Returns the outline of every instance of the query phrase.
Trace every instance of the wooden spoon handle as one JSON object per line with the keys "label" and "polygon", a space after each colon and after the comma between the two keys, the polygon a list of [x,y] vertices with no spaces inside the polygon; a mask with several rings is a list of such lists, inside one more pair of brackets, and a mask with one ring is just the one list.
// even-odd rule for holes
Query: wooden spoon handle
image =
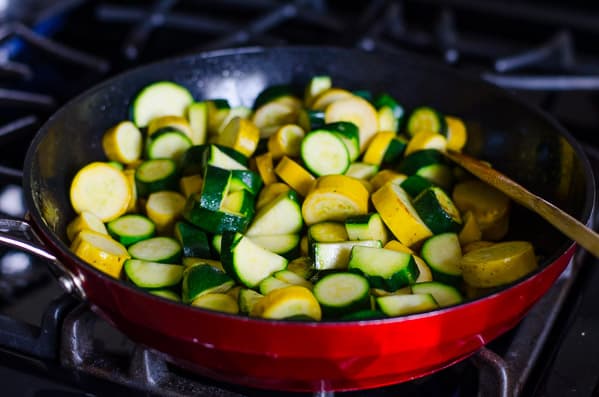
{"label": "wooden spoon handle", "polygon": [[479,160],[463,154],[455,152],[448,152],[444,154],[450,159],[464,168],[476,176],[481,180],[501,191],[518,203],[538,214],[554,226],[564,234],[579,244],[599,259],[599,235],[595,232],[559,208],[540,197],[535,195],[520,185],[503,174],[495,170]]}

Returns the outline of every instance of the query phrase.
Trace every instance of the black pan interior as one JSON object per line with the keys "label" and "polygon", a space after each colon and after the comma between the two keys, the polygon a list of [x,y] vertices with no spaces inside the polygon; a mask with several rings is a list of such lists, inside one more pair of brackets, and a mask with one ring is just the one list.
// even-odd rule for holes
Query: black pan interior
{"label": "black pan interior", "polygon": [[[186,86],[196,99],[227,98],[232,105],[251,105],[257,94],[268,85],[292,83],[302,87],[313,75],[326,74],[332,76],[334,85],[350,89],[368,89],[374,93],[389,92],[409,109],[419,105],[430,105],[447,114],[459,116],[467,122],[469,135],[468,152],[491,162],[496,168],[585,222],[590,215],[595,191],[591,168],[580,148],[570,136],[552,121],[510,95],[488,84],[464,77],[451,70],[428,64],[409,55],[383,55],[343,49],[303,48],[241,49],[184,57],[149,65],[116,77],[88,91],[66,105],[44,125],[34,140],[28,153],[24,181],[33,218],[46,224],[54,239],[66,249],[66,243],[65,226],[74,216],[68,195],[71,178],[81,166],[95,160],[104,160],[100,139],[106,129],[127,118],[130,101],[138,90],[154,81],[171,80]],[[528,211],[515,207],[509,237],[532,241],[541,255],[551,261],[571,243],[552,227]]]}

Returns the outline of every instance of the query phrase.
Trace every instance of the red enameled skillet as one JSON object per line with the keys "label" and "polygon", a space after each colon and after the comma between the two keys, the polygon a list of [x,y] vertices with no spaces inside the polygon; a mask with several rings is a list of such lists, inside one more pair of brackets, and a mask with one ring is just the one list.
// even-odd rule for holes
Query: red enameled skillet
{"label": "red enameled skillet", "polygon": [[592,171],[578,143],[550,118],[507,93],[482,81],[466,78],[451,70],[428,64],[405,54],[383,55],[345,49],[294,47],[263,49],[240,49],[187,56],[145,66],[112,78],[75,98],[52,116],[36,135],[26,157],[24,182],[31,227],[41,242],[37,244],[17,237],[19,230],[27,229],[27,222],[0,220],[0,241],[42,255],[55,264],[61,281],[90,303],[92,309],[134,340],[162,352],[169,360],[213,378],[254,387],[304,391],[364,389],[405,381],[439,370],[476,352],[479,348],[516,325],[534,303],[547,291],[568,263],[575,250],[573,243],[532,213],[514,206],[509,238],[531,240],[541,258],[539,270],[520,281],[460,305],[428,313],[381,320],[318,323],[312,322],[267,321],[203,310],[159,298],[99,272],[70,253],[64,227],[74,216],[68,194],[72,176],[83,164],[104,159],[100,139],[105,130],[128,116],[129,103],[137,91],[153,81],[172,80],[189,88],[196,99],[225,98],[233,104],[251,105],[257,94],[268,85],[290,83],[305,84],[312,75],[330,74],[336,86],[390,93],[408,107],[427,104],[465,120],[470,134],[466,152],[489,161],[499,170],[586,223],[591,215],[595,193]]}

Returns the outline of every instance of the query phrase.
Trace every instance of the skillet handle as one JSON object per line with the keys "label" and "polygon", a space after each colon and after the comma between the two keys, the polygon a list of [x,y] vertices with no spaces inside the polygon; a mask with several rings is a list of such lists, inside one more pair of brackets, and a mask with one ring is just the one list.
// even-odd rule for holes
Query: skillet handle
{"label": "skillet handle", "polygon": [[75,295],[85,301],[86,295],[80,277],[70,272],[57,258],[38,242],[29,223],[23,219],[5,218],[0,218],[0,244],[32,254],[43,259],[50,264],[51,269],[55,274],[59,283],[67,292]]}

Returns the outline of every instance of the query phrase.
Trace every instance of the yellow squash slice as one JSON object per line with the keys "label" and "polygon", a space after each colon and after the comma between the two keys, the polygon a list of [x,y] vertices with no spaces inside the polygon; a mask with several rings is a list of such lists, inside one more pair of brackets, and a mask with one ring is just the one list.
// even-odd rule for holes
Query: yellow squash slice
{"label": "yellow squash slice", "polygon": [[276,182],[264,186],[261,190],[258,196],[256,203],[256,210],[258,210],[273,200],[281,194],[286,192],[290,190],[290,187],[286,183]]}
{"label": "yellow squash slice", "polygon": [[282,126],[288,124],[295,123],[298,115],[298,109],[288,103],[282,102],[271,101],[259,107],[253,115],[252,120],[260,132],[260,138],[268,138],[278,130]]}
{"label": "yellow squash slice", "polygon": [[370,184],[371,182],[374,192],[380,188],[387,183],[390,182],[398,185],[408,177],[404,174],[398,173],[389,169],[385,169],[378,172],[370,179]]}
{"label": "yellow squash slice", "polygon": [[475,250],[469,252],[462,257],[460,263],[463,273],[464,281],[470,285],[476,287],[493,287],[510,283],[522,277],[535,270],[538,265],[532,244],[524,241],[510,241],[498,243],[488,247]]}
{"label": "yellow squash slice", "polygon": [[249,120],[238,117],[234,117],[224,128],[220,135],[218,136],[217,143],[234,149],[249,158],[255,151],[260,137],[258,128]]}
{"label": "yellow squash slice", "polygon": [[167,116],[162,116],[151,120],[147,127],[147,133],[149,137],[156,132],[160,130],[165,128],[174,129],[183,133],[191,139],[193,135],[190,125],[186,118],[181,116],[174,116],[171,115]]}
{"label": "yellow squash slice", "polygon": [[269,137],[267,144],[268,151],[272,154],[273,159],[279,159],[284,156],[295,157],[299,157],[300,154],[301,142],[305,135],[304,129],[296,124],[288,124],[279,128],[276,133]]}
{"label": "yellow squash slice", "polygon": [[325,113],[325,123],[331,123],[341,121],[346,121],[354,123],[358,127],[359,133],[360,152],[362,153],[368,146],[371,140],[377,131],[378,125],[377,113],[374,107],[366,100],[357,96],[347,98],[336,101],[327,106]]}
{"label": "yellow squash slice", "polygon": [[125,260],[130,257],[126,248],[122,245],[107,235],[90,230],[83,230],[77,234],[72,244],[71,249],[75,255],[99,270],[116,278],[120,277],[121,271]]}
{"label": "yellow squash slice", "polygon": [[458,236],[460,244],[463,246],[469,243],[481,240],[482,234],[474,216],[471,211],[467,211],[463,217],[463,225],[461,230]]}
{"label": "yellow squash slice", "polygon": [[372,195],[372,201],[374,206],[379,213],[384,222],[398,240],[403,244],[409,247],[416,245],[432,235],[431,231],[424,223],[418,215],[411,203],[408,195],[400,186],[389,183],[378,190]]}
{"label": "yellow squash slice", "polygon": [[253,157],[255,164],[256,169],[260,176],[265,186],[277,182],[277,178],[274,171],[274,167],[272,155],[270,152],[266,152],[266,153]]}
{"label": "yellow squash slice", "polygon": [[445,151],[447,147],[447,142],[446,138],[442,135],[438,133],[429,131],[424,131],[417,134],[410,139],[405,150],[404,155],[405,156],[417,151],[427,149],[436,149],[440,151]]}
{"label": "yellow squash slice", "polygon": [[467,133],[466,128],[463,122],[459,119],[454,117],[446,116],[445,119],[447,126],[447,149],[460,152],[465,145],[467,140]]}
{"label": "yellow squash slice", "polygon": [[137,189],[135,179],[135,169],[125,169],[123,172],[126,177],[130,187],[131,191],[131,196],[127,208],[126,213],[136,213],[138,210],[138,200]]}
{"label": "yellow squash slice", "polygon": [[102,142],[102,146],[105,153],[109,160],[119,162],[125,164],[130,164],[139,160],[142,152],[143,140],[142,134],[136,126],[131,121],[123,121],[110,129],[103,135]]}
{"label": "yellow squash slice", "polygon": [[174,224],[180,218],[185,205],[186,199],[180,193],[171,191],[161,191],[150,194],[146,204],[146,212],[148,217],[154,222],[159,233],[167,233],[172,232]]}
{"label": "yellow squash slice", "polygon": [[294,317],[307,317],[319,321],[322,316],[320,305],[310,290],[305,287],[296,285],[276,289],[270,292],[253,306],[250,315],[256,317],[260,317],[270,319],[282,319]]}
{"label": "yellow squash slice", "polygon": [[331,104],[339,100],[354,97],[354,95],[349,91],[343,89],[337,88],[329,88],[329,89],[322,91],[318,96],[314,98],[311,107],[314,110],[323,111]]}
{"label": "yellow squash slice", "polygon": [[92,213],[88,211],[83,211],[74,219],[67,226],[66,231],[68,239],[72,242],[80,231],[85,230],[91,230],[101,234],[108,234],[107,230],[104,224],[97,216]]}
{"label": "yellow squash slice", "polygon": [[202,175],[188,175],[190,176],[185,176],[180,179],[179,184],[180,192],[187,198],[193,194],[202,192],[203,180]]}
{"label": "yellow squash slice", "polygon": [[306,196],[314,184],[315,179],[313,175],[295,161],[286,156],[284,156],[277,165],[274,171],[276,175],[277,175],[294,190],[299,194],[303,196]]}
{"label": "yellow squash slice", "polygon": [[84,211],[89,211],[95,214],[103,223],[115,219],[125,213],[129,205],[131,197],[131,188],[126,176],[123,172],[106,163],[100,162],[93,162],[80,169],[75,176],[72,182],[70,190],[70,200],[75,212],[80,213]]}
{"label": "yellow squash slice", "polygon": [[368,214],[368,191],[358,179],[342,175],[329,175],[319,178],[315,183],[313,188],[306,197],[302,206],[302,214],[307,225],[311,225],[317,223],[325,221],[343,221],[351,216]]}
{"label": "yellow squash slice", "polygon": [[395,137],[395,133],[391,131],[380,131],[375,134],[367,148],[364,154],[363,158],[363,162],[370,164],[376,165],[380,165],[383,161],[384,156],[391,141]]}

